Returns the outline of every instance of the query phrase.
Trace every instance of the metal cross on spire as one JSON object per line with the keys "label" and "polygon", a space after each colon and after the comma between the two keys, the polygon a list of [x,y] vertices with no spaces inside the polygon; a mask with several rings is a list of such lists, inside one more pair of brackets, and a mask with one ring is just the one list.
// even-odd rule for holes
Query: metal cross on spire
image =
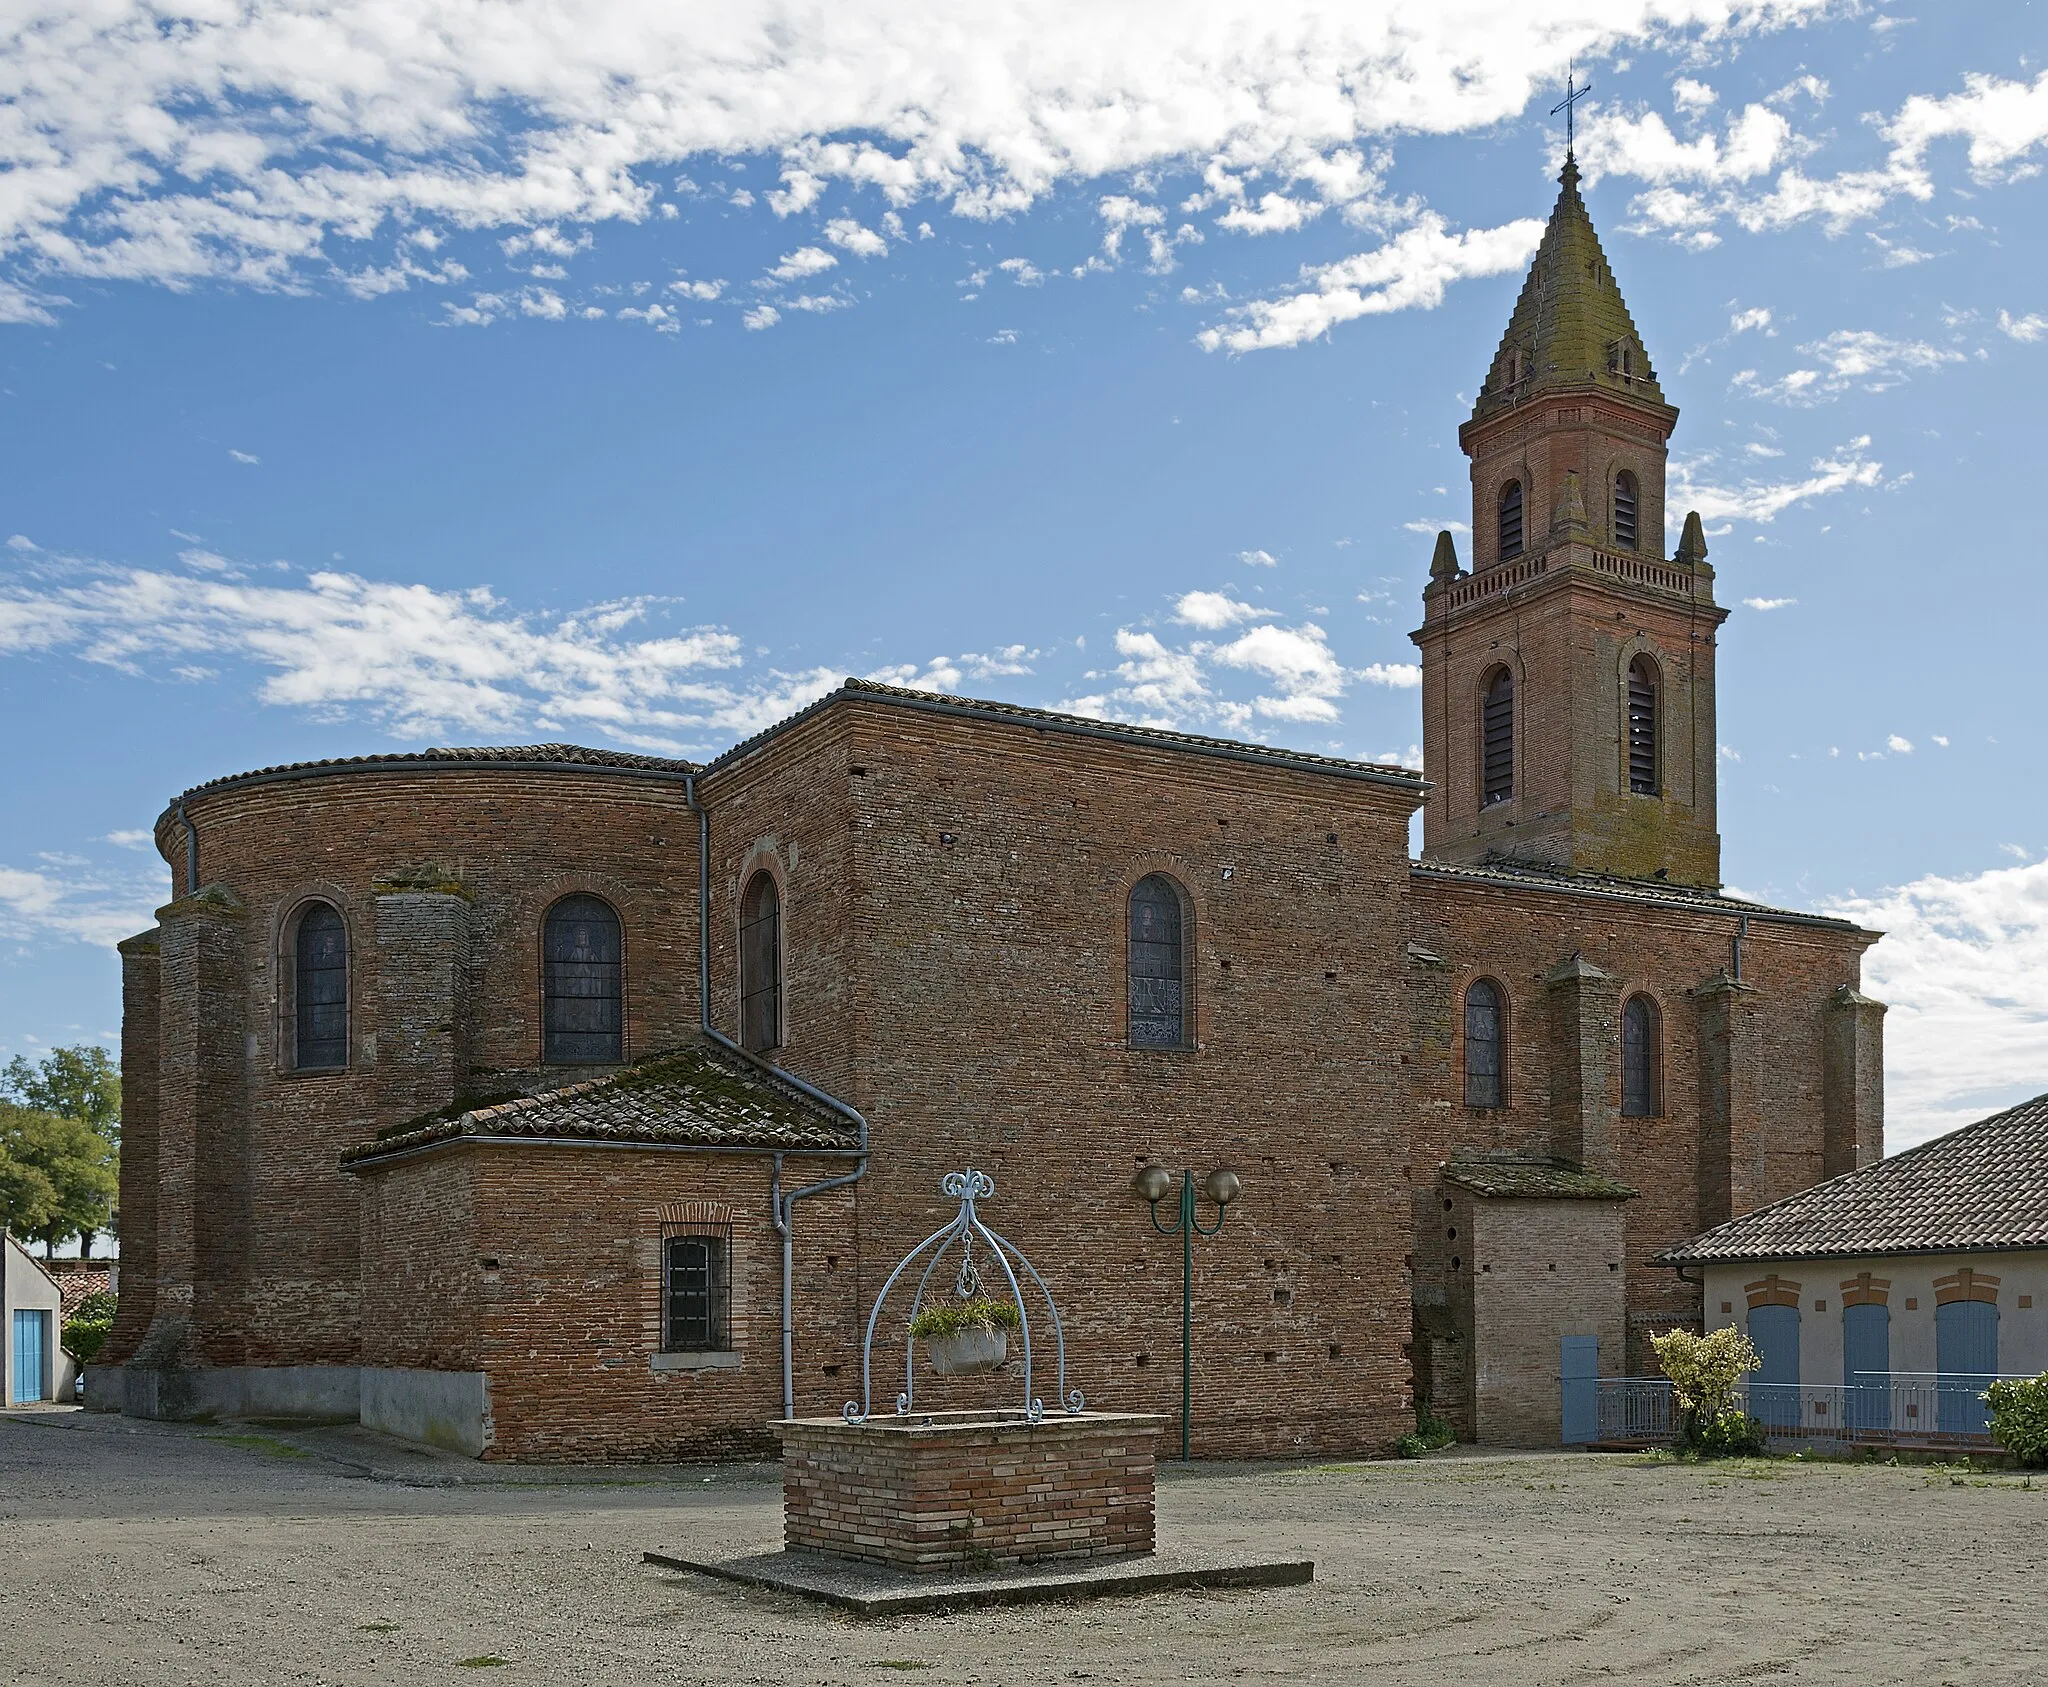
{"label": "metal cross on spire", "polygon": [[1565,114],[1567,127],[1567,158],[1572,158],[1575,148],[1575,104],[1590,91],[1590,83],[1575,86],[1575,63],[1568,68],[1566,97],[1551,109],[1551,115]]}

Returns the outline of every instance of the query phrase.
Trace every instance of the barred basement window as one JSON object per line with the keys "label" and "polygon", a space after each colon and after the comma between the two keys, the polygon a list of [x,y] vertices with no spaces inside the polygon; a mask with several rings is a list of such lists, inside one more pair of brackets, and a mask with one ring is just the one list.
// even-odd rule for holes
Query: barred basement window
{"label": "barred basement window", "polygon": [[1464,1017],[1464,1097],[1466,1106],[1478,1108],[1500,1108],[1504,1103],[1504,1056],[1506,1043],[1502,993],[1499,986],[1488,980],[1475,981],[1466,991]]}
{"label": "barred basement window", "polygon": [[1638,541],[1638,484],[1635,476],[1625,469],[1616,476],[1613,492],[1612,519],[1612,534],[1615,545],[1620,549],[1634,550]]}
{"label": "barred basement window", "polygon": [[622,965],[622,928],[617,912],[602,899],[589,895],[571,895],[550,908],[544,926],[544,1062],[548,1064],[610,1064],[623,1060]]}
{"label": "barred basement window", "polygon": [[742,1046],[759,1053],[777,1048],[782,1044],[782,975],[779,889],[772,874],[764,870],[756,872],[747,883],[741,902],[740,949]]}
{"label": "barred basement window", "polygon": [[1131,1047],[1171,1048],[1186,1047],[1183,903],[1179,887],[1165,875],[1153,874],[1140,879],[1129,894],[1128,981],[1128,1039]]}
{"label": "barred basement window", "polygon": [[1508,482],[1500,493],[1498,511],[1498,555],[1502,561],[1521,555],[1523,548],[1523,489],[1519,480]]}
{"label": "barred basement window", "polygon": [[1660,1041],[1659,1013],[1653,1000],[1645,995],[1634,995],[1625,1004],[1622,1017],[1622,1114],[1627,1117],[1656,1117],[1661,1111],[1659,1091]]}
{"label": "barred basement window", "polygon": [[731,1247],[730,1227],[695,1223],[686,1226],[664,1225],[662,1245],[663,1263],[663,1352],[719,1352],[732,1350],[730,1276]]}
{"label": "barred basement window", "polygon": [[1658,721],[1658,676],[1655,664],[1647,656],[1638,656],[1630,664],[1627,685],[1627,746],[1629,787],[1632,793],[1654,795],[1659,793]]}
{"label": "barred basement window", "polygon": [[1514,792],[1514,685],[1511,670],[1500,666],[1489,677],[1483,694],[1482,713],[1482,807],[1509,800]]}
{"label": "barred basement window", "polygon": [[348,1020],[347,936],[341,913],[327,902],[310,902],[299,915],[294,936],[294,1068],[301,1070],[339,1069],[347,1065]]}

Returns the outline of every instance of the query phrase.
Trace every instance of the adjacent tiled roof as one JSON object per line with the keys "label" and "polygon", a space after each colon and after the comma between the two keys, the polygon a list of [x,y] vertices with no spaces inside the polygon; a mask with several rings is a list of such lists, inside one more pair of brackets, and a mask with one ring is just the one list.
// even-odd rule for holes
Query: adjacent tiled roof
{"label": "adjacent tiled roof", "polygon": [[1511,863],[1464,865],[1428,860],[1411,861],[1411,872],[1417,877],[1516,888],[1551,890],[1569,894],[1720,913],[1733,917],[1748,916],[1777,923],[1796,923],[1864,934],[1874,941],[1880,934],[1841,918],[1778,908],[1704,888],[1594,873],[1573,873]]}
{"label": "adjacent tiled roof", "polygon": [[744,757],[763,744],[838,701],[862,699],[924,710],[1137,744],[1148,744],[1234,759],[1283,765],[1411,787],[1418,796],[1428,788],[1420,772],[1400,766],[1328,757],[1314,753],[1100,719],[982,699],[975,699],[898,687],[850,677],[839,686],[804,709],[740,743],[706,765],[710,772]]}
{"label": "adjacent tiled roof", "polygon": [[1578,1169],[1565,1162],[1523,1159],[1448,1161],[1439,1168],[1441,1178],[1485,1198],[1623,1200],[1635,1198],[1639,1191],[1618,1181]]}
{"label": "adjacent tiled roof", "polygon": [[232,785],[284,777],[416,764],[477,764],[496,763],[536,766],[576,766],[670,773],[697,772],[697,763],[628,752],[560,743],[514,746],[457,746],[429,748],[424,750],[294,762],[223,776],[192,787],[182,794],[181,800]]}
{"label": "adjacent tiled roof", "polygon": [[811,1098],[769,1068],[712,1045],[698,1044],[648,1058],[621,1071],[536,1095],[517,1097],[409,1122],[343,1154],[342,1166],[355,1170],[392,1157],[467,1139],[542,1139],[667,1146],[755,1148],[767,1151],[846,1151],[860,1146],[854,1122]]}
{"label": "adjacent tiled roof", "polygon": [[1656,1257],[1669,1264],[2048,1248],[2048,1094],[1914,1148],[1845,1174],[1730,1221]]}

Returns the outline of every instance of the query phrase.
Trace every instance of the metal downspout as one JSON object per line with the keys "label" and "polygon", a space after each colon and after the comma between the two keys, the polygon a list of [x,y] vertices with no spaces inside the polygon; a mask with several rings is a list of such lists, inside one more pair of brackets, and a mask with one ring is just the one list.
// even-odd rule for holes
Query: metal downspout
{"label": "metal downspout", "polygon": [[[863,1178],[868,1168],[869,1129],[865,1116],[849,1104],[777,1067],[775,1075],[812,1099],[851,1120],[857,1126],[859,1159],[853,1171],[785,1192],[782,1186],[783,1154],[774,1154],[771,1175],[772,1218],[782,1243],[780,1324],[781,1328],[783,1415],[786,1419],[794,1416],[793,1363],[793,1206],[797,1201],[850,1185]],[[710,975],[710,833],[708,812],[698,799],[695,774],[684,777],[685,799],[698,821],[699,876],[698,880],[700,1031],[714,1043],[750,1061],[756,1058],[712,1025]]]}
{"label": "metal downspout", "polygon": [[188,815],[183,797],[176,800],[175,809],[176,817],[185,828],[187,840],[187,879],[185,894],[190,897],[199,889],[199,843],[196,827]]}

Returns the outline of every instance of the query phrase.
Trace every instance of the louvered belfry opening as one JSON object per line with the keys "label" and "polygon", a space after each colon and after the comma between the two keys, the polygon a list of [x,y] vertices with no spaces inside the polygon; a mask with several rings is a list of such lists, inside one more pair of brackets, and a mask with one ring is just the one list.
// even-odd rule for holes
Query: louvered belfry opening
{"label": "louvered belfry opening", "polygon": [[740,933],[741,1007],[742,1045],[752,1052],[773,1050],[782,1044],[780,1010],[782,993],[779,890],[773,875],[763,869],[751,877],[742,899]]}
{"label": "louvered belfry opening", "polygon": [[1638,542],[1638,492],[1636,477],[1630,471],[1622,471],[1616,477],[1613,495],[1612,533],[1614,542],[1618,548],[1633,550]]}
{"label": "louvered belfry opening", "polygon": [[1482,710],[1482,807],[1511,799],[1514,788],[1514,686],[1511,672],[1504,667],[1495,670],[1485,689]]}
{"label": "louvered belfry opening", "polygon": [[1518,479],[1505,485],[1500,495],[1498,529],[1500,560],[1506,560],[1521,555],[1523,548],[1523,489]]}
{"label": "louvered belfry opening", "polygon": [[1628,675],[1627,727],[1629,789],[1635,794],[1656,795],[1659,791],[1657,743],[1658,680],[1654,666],[1647,657],[1638,656],[1631,663]]}

